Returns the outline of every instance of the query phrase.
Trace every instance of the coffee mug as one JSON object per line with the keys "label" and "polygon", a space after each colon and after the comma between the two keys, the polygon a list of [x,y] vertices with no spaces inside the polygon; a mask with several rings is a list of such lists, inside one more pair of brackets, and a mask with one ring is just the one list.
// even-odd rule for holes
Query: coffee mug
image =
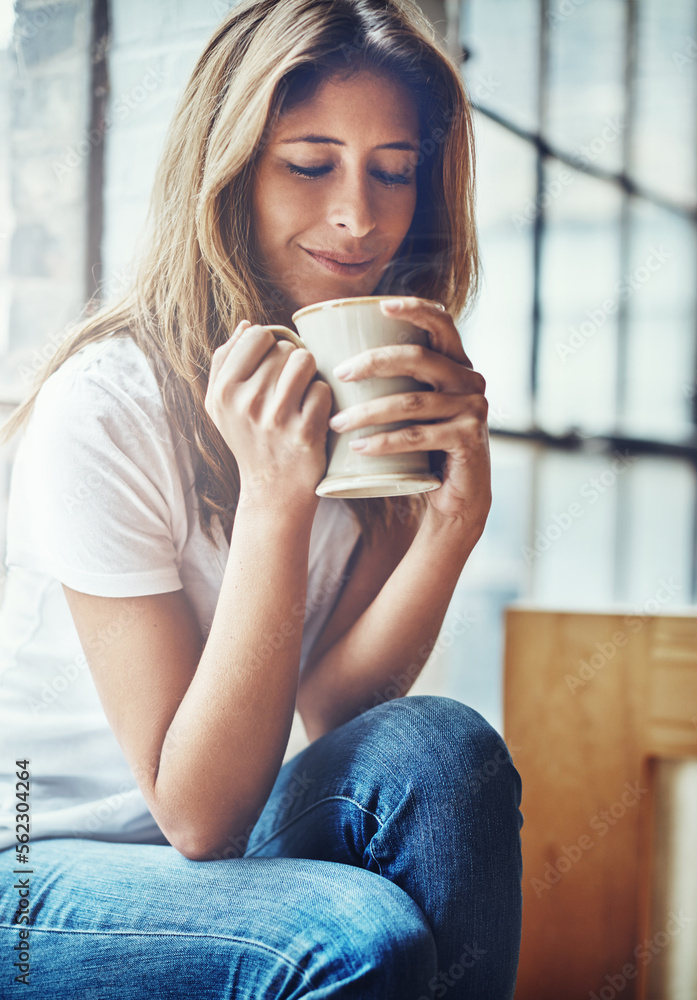
{"label": "coffee mug", "polygon": [[[418,344],[428,346],[428,335],[408,321],[387,316],[380,310],[380,302],[392,300],[395,296],[366,296],[322,301],[295,311],[292,318],[301,336],[282,326],[268,327],[278,339],[288,339],[297,347],[306,348],[314,356],[319,376],[330,385],[333,396],[332,415],[353,405],[391,394],[430,390],[430,386],[407,376],[361,379],[344,383],[332,373],[340,363],[365,350],[399,344]],[[341,433],[328,429],[327,441],[328,465],[325,476],[314,490],[319,497],[356,498],[407,495],[437,489],[441,484],[440,478],[430,470],[429,452],[421,451],[384,455],[364,455],[348,447],[351,440],[412,425],[414,421],[404,420],[387,424],[376,424]]]}

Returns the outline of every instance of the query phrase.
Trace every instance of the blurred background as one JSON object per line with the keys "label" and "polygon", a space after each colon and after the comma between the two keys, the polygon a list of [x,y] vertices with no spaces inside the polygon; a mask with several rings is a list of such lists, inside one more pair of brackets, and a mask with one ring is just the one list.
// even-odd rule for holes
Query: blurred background
{"label": "blurred background", "polygon": [[[694,605],[697,597],[697,519],[695,461],[697,454],[697,4],[692,0],[433,0],[422,4],[461,63],[475,111],[479,228],[483,267],[482,289],[472,316],[461,327],[465,348],[488,383],[494,502],[484,535],[468,562],[428,668],[428,682],[473,705],[501,730],[502,607],[515,599],[578,609],[615,605],[640,614]],[[175,102],[211,29],[231,6],[227,0],[55,0],[43,2],[1,0],[0,38],[0,401],[7,405],[25,393],[37,369],[96,290],[109,300],[129,282],[160,148]],[[6,502],[14,440],[1,456],[0,505]],[[4,544],[4,517],[0,516],[0,549]]]}
{"label": "blurred background", "polygon": [[[425,0],[421,5],[460,64],[475,110],[478,221],[483,267],[482,291],[472,314],[461,326],[463,342],[475,368],[486,377],[493,470],[493,504],[486,530],[461,576],[436,647],[412,692],[442,693],[472,705],[503,733],[503,608],[514,605],[619,612],[645,620],[653,614],[693,614],[697,597],[697,354],[697,3],[692,0]],[[37,369],[96,291],[107,301],[130,281],[159,151],[178,96],[212,28],[233,4],[220,0],[2,0],[0,16],[0,420],[27,390]],[[16,438],[0,452],[0,551],[4,550],[4,514]],[[697,958],[687,957],[671,997],[697,998]],[[683,763],[682,801],[697,801],[695,763]]]}

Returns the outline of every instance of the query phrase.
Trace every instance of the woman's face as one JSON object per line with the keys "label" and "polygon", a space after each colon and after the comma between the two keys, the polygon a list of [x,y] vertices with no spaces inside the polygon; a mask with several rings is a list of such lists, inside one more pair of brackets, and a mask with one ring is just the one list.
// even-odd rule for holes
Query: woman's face
{"label": "woman's face", "polygon": [[258,162],[253,185],[253,226],[259,255],[291,311],[321,300],[371,294],[409,229],[416,205],[416,163],[420,139],[417,109],[411,94],[393,78],[362,72],[345,81],[335,75],[322,82],[312,99],[283,114]]}

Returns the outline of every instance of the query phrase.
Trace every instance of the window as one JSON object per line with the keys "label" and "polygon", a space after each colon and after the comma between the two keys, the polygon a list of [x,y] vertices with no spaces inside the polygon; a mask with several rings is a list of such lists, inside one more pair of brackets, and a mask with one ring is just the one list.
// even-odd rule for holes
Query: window
{"label": "window", "polygon": [[464,77],[475,109],[478,191],[477,210],[484,278],[477,306],[461,330],[466,351],[488,381],[494,500],[486,529],[462,576],[444,625],[467,613],[471,627],[441,652],[447,693],[471,704],[499,727],[501,723],[502,608],[516,598],[557,608],[600,609],[623,605],[645,614],[693,605],[697,596],[695,489],[697,390],[695,349],[697,266],[697,5],[685,0],[462,0],[458,13]]}

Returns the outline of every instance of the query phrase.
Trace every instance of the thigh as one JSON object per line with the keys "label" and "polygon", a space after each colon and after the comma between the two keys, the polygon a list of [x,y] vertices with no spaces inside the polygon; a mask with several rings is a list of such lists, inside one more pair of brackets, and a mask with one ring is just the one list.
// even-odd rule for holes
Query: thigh
{"label": "thigh", "polygon": [[[191,861],[169,846],[123,844],[61,837],[32,843],[30,872],[20,872],[12,848],[0,853],[0,993],[12,989],[31,1000],[59,995],[64,1000],[136,1000],[189,997],[282,1000],[299,998],[417,996],[436,955],[431,934],[416,904],[401,890],[374,874],[331,862],[279,858],[235,859],[206,862]],[[23,985],[14,979],[29,967]],[[17,914],[27,914],[28,923],[17,923]]]}

